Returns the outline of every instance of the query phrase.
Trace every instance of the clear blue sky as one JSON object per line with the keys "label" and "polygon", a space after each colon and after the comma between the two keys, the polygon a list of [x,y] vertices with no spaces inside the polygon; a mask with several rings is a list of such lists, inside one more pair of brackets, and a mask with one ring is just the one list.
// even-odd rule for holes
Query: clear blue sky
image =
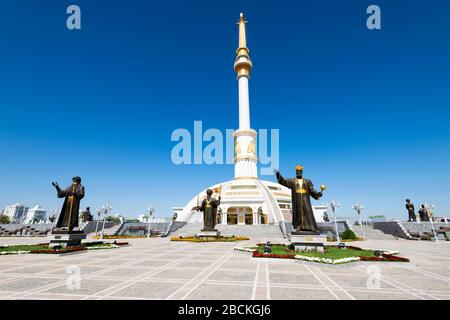
{"label": "clear blue sky", "polygon": [[[450,102],[450,3],[444,0],[302,1],[154,1],[138,0],[116,1],[84,0],[62,1],[3,0],[0,12],[0,207],[17,202],[59,210],[62,203],[56,196],[50,181],[56,180],[63,186],[69,184],[72,176],[81,175],[87,194],[81,205],[95,208],[109,201],[114,212],[136,217],[150,205],[157,207],[157,216],[171,216],[171,206],[182,206],[200,190],[218,182],[229,180],[233,175],[233,165],[199,166],[177,166],[171,163],[171,132],[178,127],[192,129],[194,120],[202,120],[204,128],[236,128],[238,119],[237,82],[232,68],[237,44],[237,20],[240,11],[246,12],[248,44],[254,65],[250,86],[252,128],[280,128],[280,171],[287,176],[293,175],[296,163],[305,165],[305,174],[317,185],[323,183],[329,185],[323,201],[340,200],[343,214],[352,215],[351,205],[357,200],[366,206],[365,214],[383,213],[389,217],[405,217],[404,200],[409,196],[417,206],[424,201],[436,204],[438,214],[449,214]],[[382,30],[370,31],[365,27],[366,9],[369,4],[379,4],[382,11]],[[66,27],[66,7],[77,3],[82,9],[82,31],[69,31]]]}

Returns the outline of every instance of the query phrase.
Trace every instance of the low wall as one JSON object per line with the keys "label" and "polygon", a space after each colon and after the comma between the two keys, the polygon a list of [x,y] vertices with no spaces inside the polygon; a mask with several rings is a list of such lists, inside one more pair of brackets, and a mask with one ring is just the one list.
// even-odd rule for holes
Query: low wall
{"label": "low wall", "polygon": [[[125,222],[120,230],[119,234],[124,235],[146,235],[148,232],[149,223],[131,222]],[[157,233],[164,234],[169,226],[170,222],[153,222],[155,223],[151,223],[150,227],[151,231]]]}
{"label": "low wall", "polygon": [[[93,233],[96,231],[97,225],[97,221],[90,221],[84,226],[83,230],[85,234]],[[106,221],[105,224],[105,230],[115,225],[113,224],[115,223]],[[103,228],[103,221],[99,221],[98,226],[98,231],[101,231]]]}
{"label": "low wall", "polygon": [[[426,232],[432,232],[432,227],[430,222],[401,222],[402,226],[409,232],[421,232],[419,233]],[[433,222],[433,227],[434,225],[435,230],[437,230],[441,227],[446,228],[450,228],[450,223],[437,222]]]}

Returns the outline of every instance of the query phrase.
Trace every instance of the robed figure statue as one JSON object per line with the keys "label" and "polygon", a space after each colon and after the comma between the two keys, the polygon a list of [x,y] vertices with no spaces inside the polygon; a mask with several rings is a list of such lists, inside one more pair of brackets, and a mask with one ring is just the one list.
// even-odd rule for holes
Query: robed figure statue
{"label": "robed figure statue", "polygon": [[427,209],[424,204],[422,204],[420,210],[418,211],[420,218],[421,221],[430,221],[430,217]]}
{"label": "robed figure statue", "polygon": [[80,200],[84,198],[85,192],[84,186],[81,185],[81,178],[77,176],[72,178],[72,185],[63,190],[59,186],[57,182],[52,182],[52,184],[56,189],[58,198],[65,198],[65,200],[58,219],[56,226],[56,228],[67,228],[70,234],[76,226],[78,228],[78,220],[80,204]]}
{"label": "robed figure statue", "polygon": [[[317,233],[319,230],[314,215],[310,200],[310,196],[317,200],[321,198],[323,194],[315,190],[312,183],[309,179],[303,178],[303,167],[299,165],[296,168],[296,178],[285,179],[278,170],[274,170],[278,183],[290,189],[291,189],[292,213],[292,225],[294,230],[298,232],[307,231]],[[321,186],[322,191],[326,186]]]}
{"label": "robed figure statue", "polygon": [[207,196],[202,202],[200,206],[196,209],[203,212],[203,217],[204,227],[201,231],[216,231],[215,226],[217,221],[216,219],[218,207],[220,204],[221,197],[219,196],[217,200],[212,197],[213,192],[210,188],[206,192]]}

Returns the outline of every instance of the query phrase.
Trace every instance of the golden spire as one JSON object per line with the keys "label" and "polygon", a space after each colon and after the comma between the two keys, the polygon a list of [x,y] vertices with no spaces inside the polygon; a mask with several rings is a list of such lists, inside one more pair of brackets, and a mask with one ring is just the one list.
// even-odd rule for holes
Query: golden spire
{"label": "golden spire", "polygon": [[252,65],[249,54],[249,50],[246,43],[246,31],[245,26],[246,22],[243,13],[240,13],[240,17],[238,22],[239,28],[239,46],[236,53],[236,59],[234,65],[235,72],[237,73],[238,77],[244,76],[249,77]]}
{"label": "golden spire", "polygon": [[239,26],[239,48],[246,48],[246,36],[245,25],[247,22],[244,18],[243,13],[240,13],[240,18],[238,23],[237,23]]}

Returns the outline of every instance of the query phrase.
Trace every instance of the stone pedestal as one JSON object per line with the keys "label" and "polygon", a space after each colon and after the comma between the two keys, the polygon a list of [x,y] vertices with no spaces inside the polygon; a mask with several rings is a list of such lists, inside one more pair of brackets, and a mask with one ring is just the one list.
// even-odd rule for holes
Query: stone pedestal
{"label": "stone pedestal", "polygon": [[293,231],[290,236],[290,242],[294,247],[295,251],[311,251],[324,252],[324,244],[326,241],[326,235],[318,233],[310,232],[304,231],[306,232],[301,232]]}
{"label": "stone pedestal", "polygon": [[49,243],[49,247],[52,248],[58,246],[60,246],[64,248],[66,247],[77,246],[81,245],[81,241],[86,238],[86,234],[85,234],[81,231],[72,231],[72,233],[68,233],[67,231],[57,231],[53,230],[51,234],[48,237]]}
{"label": "stone pedestal", "polygon": [[200,237],[218,237],[220,236],[220,232],[217,230],[203,230],[197,235]]}

